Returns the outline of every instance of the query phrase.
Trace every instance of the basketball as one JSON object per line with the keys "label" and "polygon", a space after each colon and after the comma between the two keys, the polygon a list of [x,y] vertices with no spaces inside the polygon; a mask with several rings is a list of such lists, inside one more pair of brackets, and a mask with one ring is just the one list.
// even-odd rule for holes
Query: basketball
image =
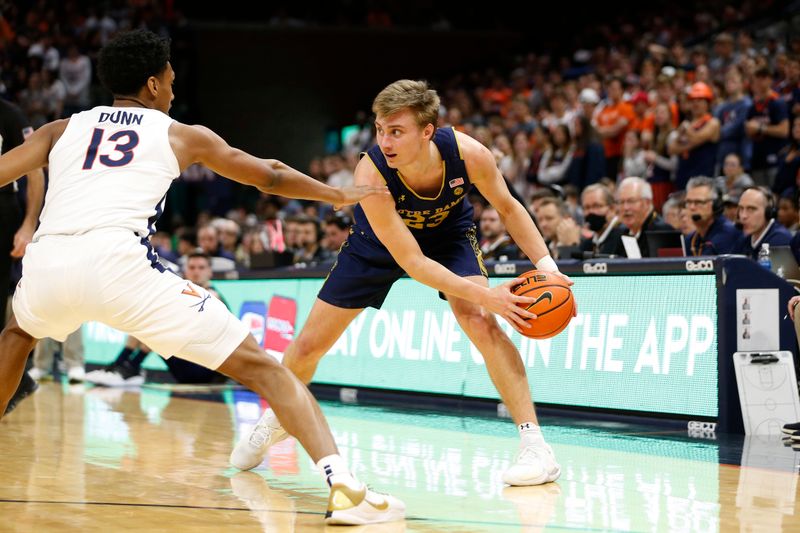
{"label": "basketball", "polygon": [[575,304],[573,294],[565,280],[561,277],[548,272],[532,270],[521,275],[524,281],[512,289],[515,295],[535,298],[535,302],[531,304],[517,304],[537,315],[537,319],[525,320],[532,326],[530,330],[523,330],[523,335],[529,338],[538,339],[545,339],[555,336],[566,328],[572,318]]}

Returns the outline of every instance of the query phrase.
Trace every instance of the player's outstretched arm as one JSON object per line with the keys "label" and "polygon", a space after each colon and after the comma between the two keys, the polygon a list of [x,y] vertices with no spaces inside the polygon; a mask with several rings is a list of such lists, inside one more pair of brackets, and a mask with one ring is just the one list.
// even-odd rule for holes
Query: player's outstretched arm
{"label": "player's outstretched arm", "polygon": [[66,126],[68,119],[52,122],[41,127],[33,133],[20,145],[0,156],[0,188],[35,170],[40,169],[48,164],[48,157],[54,139],[60,135]]}
{"label": "player's outstretched arm", "polygon": [[[400,266],[412,278],[444,293],[477,303],[492,312],[501,315],[519,331],[531,327],[522,319],[536,316],[515,304],[519,303],[532,303],[535,299],[514,295],[511,291],[512,286],[522,283],[522,279],[511,280],[501,286],[490,289],[471,282],[454,274],[439,263],[427,258],[397,212],[393,199],[385,195],[374,195],[361,200],[361,205],[375,233]],[[368,157],[363,157],[355,172],[355,184],[376,187],[383,183],[383,179]]]}
{"label": "player's outstretched arm", "polygon": [[388,195],[387,187],[353,187],[333,188],[300,172],[277,160],[258,158],[239,149],[230,146],[225,140],[208,128],[201,126],[190,126],[175,122],[170,131],[170,140],[178,158],[181,170],[194,163],[202,164],[218,174],[238,182],[256,187],[263,192],[293,198],[321,201],[333,204],[337,207],[357,203],[367,195],[376,194]]}

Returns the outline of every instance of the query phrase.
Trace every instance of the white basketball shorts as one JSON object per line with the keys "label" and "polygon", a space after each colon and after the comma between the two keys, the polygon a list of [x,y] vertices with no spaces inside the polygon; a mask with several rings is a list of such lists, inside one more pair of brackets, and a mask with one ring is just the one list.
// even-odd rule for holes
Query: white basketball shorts
{"label": "white basketball shorts", "polygon": [[19,326],[34,338],[48,337],[61,341],[87,321],[98,321],[133,336],[164,357],[177,356],[215,370],[244,340],[249,333],[246,327],[230,313],[222,302],[200,287],[166,270],[157,262],[148,241],[128,230],[105,229],[92,231],[81,236],[44,236],[28,246],[23,261],[23,275],[13,297],[13,310]]}

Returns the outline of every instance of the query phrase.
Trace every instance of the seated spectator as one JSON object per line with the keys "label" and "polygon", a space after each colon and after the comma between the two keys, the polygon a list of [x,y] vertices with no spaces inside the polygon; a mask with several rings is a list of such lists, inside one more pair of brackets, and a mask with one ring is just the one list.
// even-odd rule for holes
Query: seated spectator
{"label": "seated spectator", "polygon": [[176,248],[177,247],[176,253],[181,257],[185,256],[194,251],[197,247],[197,234],[195,228],[182,226],[175,231],[177,242]]}
{"label": "seated spectator", "polygon": [[204,253],[213,258],[218,257],[225,258],[233,260],[233,254],[225,249],[220,241],[219,232],[215,226],[210,224],[199,228],[197,235],[198,246],[202,249]]}
{"label": "seated spectator", "polygon": [[756,261],[762,244],[766,243],[772,246],[788,246],[793,236],[776,220],[777,212],[773,195],[766,187],[752,187],[745,190],[740,197],[738,216],[741,223],[744,235],[739,241],[734,252],[749,256]]}
{"label": "seated spectator", "polygon": [[696,229],[685,239],[687,255],[694,256],[727,254],[733,252],[742,236],[741,232],[724,216],[721,190],[715,186],[715,181],[708,177],[692,177],[687,184],[686,195],[684,202]]}
{"label": "seated spectator", "polygon": [[328,216],[325,221],[324,228],[323,248],[329,252],[332,258],[337,254],[349,236],[353,222],[351,217],[345,213],[341,212],[337,212]]}
{"label": "seated spectator", "polygon": [[241,235],[241,231],[239,225],[235,222],[226,218],[218,218],[213,221],[211,225],[217,229],[221,250],[234,259]]}
{"label": "seated spectator", "polygon": [[269,249],[267,238],[266,231],[260,228],[249,228],[245,233],[242,238],[241,244],[237,250],[236,259],[237,263],[249,269],[253,268],[251,259],[253,255],[262,254]]}
{"label": "seated spectator", "polygon": [[300,232],[299,230],[301,217],[297,216],[293,216],[286,219],[286,220],[283,226],[283,234],[285,247],[286,251],[295,252],[300,248],[300,240],[299,242]]}
{"label": "seated spectator", "polygon": [[530,213],[536,216],[536,213],[542,201],[549,198],[557,198],[556,194],[554,190],[548,187],[544,187],[537,189],[531,194],[529,204],[529,209]]}
{"label": "seated spectator", "polygon": [[[649,257],[649,251],[646,232],[651,231],[673,230],[653,209],[652,200],[652,188],[645,180],[639,177],[626,177],[619,185],[617,192],[617,203],[621,221],[628,230],[623,234],[635,237],[642,257]],[[621,237],[615,255],[627,257]]]}
{"label": "seated spectator", "polygon": [[[198,251],[207,255],[211,258],[211,265],[213,273],[225,273],[234,271],[236,267],[233,254],[225,250],[220,243],[218,231],[214,226],[208,224],[203,226],[199,229],[197,234],[198,246]],[[181,266],[185,266],[187,256],[181,257]]]}
{"label": "seated spectator", "polygon": [[645,158],[645,151],[643,150],[639,132],[631,127],[625,135],[623,147],[622,172],[622,176],[647,176],[648,164]]}
{"label": "seated spectator", "polygon": [[580,189],[597,182],[603,177],[605,170],[605,158],[603,146],[597,133],[591,124],[591,120],[582,114],[575,117],[573,128],[574,132],[574,149],[572,162],[568,170],[567,182]]}
{"label": "seated spectator", "polygon": [[547,185],[564,183],[568,176],[567,172],[572,162],[572,158],[574,153],[574,148],[571,135],[568,127],[564,124],[559,123],[548,131],[548,146],[545,150],[539,163],[538,174],[538,181],[542,184]]}
{"label": "seated spectator", "polygon": [[340,154],[336,153],[326,157],[323,162],[323,167],[326,177],[326,183],[333,187],[343,187],[352,185],[354,177],[353,173],[346,166],[344,157]]}
{"label": "seated spectator", "polygon": [[293,263],[298,264],[302,263],[308,265],[318,264],[331,258],[331,254],[320,245],[320,227],[318,221],[309,217],[302,216],[297,218],[298,246],[294,254]]}
{"label": "seated spectator", "polygon": [[582,89],[579,95],[578,99],[580,106],[579,113],[588,120],[592,120],[597,109],[597,105],[601,102],[597,91],[587,86],[586,88]]}
{"label": "seated spectator", "polygon": [[501,167],[500,169],[507,181],[513,186],[517,193],[523,197],[528,197],[528,191],[535,180],[535,174],[531,172],[531,163],[532,149],[530,145],[529,136],[524,130],[517,131],[513,138],[513,149],[512,156],[507,164],[505,169]]}
{"label": "seated spectator", "polygon": [[739,196],[732,194],[725,194],[723,197],[723,213],[725,217],[739,229],[742,229],[738,219],[738,214]]}
{"label": "seated spectator", "polygon": [[541,199],[535,214],[539,229],[554,259],[565,258],[570,258],[573,252],[578,250],[580,238],[580,228],[569,215],[566,205],[559,197]]}
{"label": "seated spectator", "polygon": [[642,137],[649,149],[644,152],[644,160],[647,165],[645,173],[637,173],[627,174],[634,176],[640,175],[645,176],[653,191],[654,197],[653,202],[655,210],[660,210],[662,205],[674,190],[673,182],[678,163],[678,155],[670,155],[668,148],[670,141],[676,137],[677,133],[673,125],[669,103],[658,103],[655,108],[653,115],[653,122],[651,130],[643,132]]}
{"label": "seated spectator", "polygon": [[556,126],[561,125],[571,127],[574,119],[574,112],[568,108],[566,95],[563,89],[556,89],[550,97],[549,103],[550,111],[549,115],[544,118],[542,122],[543,126],[549,130],[553,130]]}
{"label": "seated spectator", "polygon": [[796,198],[797,194],[796,189],[787,189],[779,197],[777,218],[778,222],[782,225],[794,235],[800,227],[798,219],[800,215]]}
{"label": "seated spectator", "polygon": [[582,237],[580,243],[581,251],[596,254],[612,254],[616,253],[619,243],[620,236],[626,231],[616,214],[613,194],[605,187],[599,184],[593,184],[586,187],[581,194],[581,203],[585,222],[584,226],[591,235]]}
{"label": "seated spectator", "polygon": [[745,172],[741,162],[741,157],[735,153],[730,153],[725,156],[722,168],[723,175],[716,178],[716,185],[728,194],[736,196],[740,196],[743,190],[754,185],[752,178]]}
{"label": "seated spectator", "polygon": [[515,260],[520,258],[520,253],[519,249],[508,234],[497,210],[493,206],[488,206],[483,209],[480,219],[480,229],[482,237],[479,244],[484,260],[498,260],[502,261]]}
{"label": "seated spectator", "polygon": [[674,194],[669,196],[662,206],[661,212],[663,220],[678,232],[681,228],[680,215],[682,198]]}

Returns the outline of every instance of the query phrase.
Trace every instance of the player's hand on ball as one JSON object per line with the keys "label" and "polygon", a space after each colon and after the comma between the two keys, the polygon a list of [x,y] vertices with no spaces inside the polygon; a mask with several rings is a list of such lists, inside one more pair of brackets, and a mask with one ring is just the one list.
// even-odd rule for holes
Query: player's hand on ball
{"label": "player's hand on ball", "polygon": [[534,303],[535,299],[531,297],[521,296],[514,295],[512,291],[514,287],[522,283],[523,278],[516,278],[490,289],[486,301],[481,305],[488,310],[505,318],[517,331],[521,332],[531,328],[531,325],[524,320],[527,319],[536,319],[535,314],[518,305],[519,304],[530,304]]}
{"label": "player's hand on ball", "polygon": [[569,286],[570,286],[574,285],[574,281],[571,280],[571,278],[559,271],[554,271],[549,273],[560,277],[566,281]]}
{"label": "player's hand on ball", "polygon": [[344,206],[355,204],[362,200],[365,197],[377,194],[391,196],[387,186],[358,185],[360,186],[348,186],[340,188],[341,200],[333,205],[336,210]]}
{"label": "player's hand on ball", "polygon": [[[568,276],[564,274],[559,271],[556,271],[551,273],[557,275],[560,277],[565,280],[568,285],[569,286],[570,286],[574,285],[574,281],[571,280]],[[577,301],[574,302],[573,311],[573,317],[577,317]]]}

